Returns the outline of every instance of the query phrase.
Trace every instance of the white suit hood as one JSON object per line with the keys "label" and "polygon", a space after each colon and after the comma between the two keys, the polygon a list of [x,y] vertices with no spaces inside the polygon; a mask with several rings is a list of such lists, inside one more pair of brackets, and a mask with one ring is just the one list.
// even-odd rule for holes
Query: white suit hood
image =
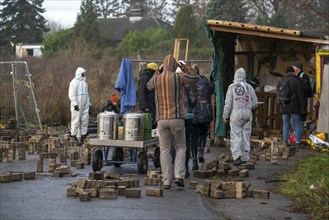
{"label": "white suit hood", "polygon": [[244,69],[242,68],[238,68],[240,69],[236,70],[234,77],[234,81],[232,82],[246,82],[246,74]]}
{"label": "white suit hood", "polygon": [[82,80],[83,79],[82,74],[87,72],[86,71],[84,68],[80,67],[78,67],[75,74],[75,78],[76,78],[80,80]]}

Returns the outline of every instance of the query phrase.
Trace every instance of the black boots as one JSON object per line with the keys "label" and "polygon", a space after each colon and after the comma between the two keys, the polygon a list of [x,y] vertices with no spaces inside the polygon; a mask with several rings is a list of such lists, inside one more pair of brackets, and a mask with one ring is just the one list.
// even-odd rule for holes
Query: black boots
{"label": "black boots", "polygon": [[198,170],[199,169],[197,159],[195,159],[197,158],[193,159],[193,163],[192,170]]}
{"label": "black boots", "polygon": [[76,136],[77,135],[71,135],[70,137],[70,141],[73,142],[79,142]]}
{"label": "black boots", "polygon": [[80,143],[83,144],[85,139],[86,139],[87,135],[81,135],[81,136],[80,140],[81,138]]}
{"label": "black boots", "polygon": [[243,162],[240,157],[238,158],[237,159],[233,161],[233,165],[241,165]]}
{"label": "black boots", "polygon": [[81,135],[80,139],[80,143],[77,137],[75,136],[77,135],[71,135],[70,137],[70,141],[73,142],[79,142],[79,144],[83,144],[85,139],[86,139],[87,135]]}

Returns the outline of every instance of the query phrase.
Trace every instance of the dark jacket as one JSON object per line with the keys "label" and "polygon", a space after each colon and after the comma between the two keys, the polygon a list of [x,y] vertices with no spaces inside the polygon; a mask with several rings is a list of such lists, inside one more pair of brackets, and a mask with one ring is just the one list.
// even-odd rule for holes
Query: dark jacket
{"label": "dark jacket", "polygon": [[154,91],[149,91],[146,86],[148,82],[152,77],[155,71],[153,70],[147,69],[145,69],[140,72],[140,78],[138,82],[138,90],[137,88],[138,100],[139,110],[145,111],[143,110],[147,109],[145,108],[154,109],[155,112],[155,95]]}
{"label": "dark jacket", "polygon": [[107,111],[112,111],[118,114],[119,114],[119,107],[118,107],[114,105],[113,104],[110,100],[108,100],[105,106],[102,107],[102,112]]}
{"label": "dark jacket", "polygon": [[309,97],[312,97],[313,95],[312,96],[312,91],[310,83],[310,79],[308,75],[302,71],[300,71],[297,75],[297,77],[301,80],[303,88],[305,100],[306,99]]}
{"label": "dark jacket", "polygon": [[284,105],[280,105],[282,114],[305,114],[306,112],[306,104],[304,95],[302,82],[300,81],[298,77],[291,73],[287,73],[284,77],[293,77],[287,82],[290,88],[289,93],[289,97],[292,97],[292,100],[288,103]]}
{"label": "dark jacket", "polygon": [[149,108],[149,109],[148,113],[152,113],[153,123],[155,123],[156,108],[155,107],[155,95],[154,91],[147,90],[147,86],[146,86],[148,82],[152,77],[155,71],[150,69],[145,69],[140,72],[140,77],[138,83],[137,95],[138,105],[139,110],[146,112],[145,109]]}
{"label": "dark jacket", "polygon": [[195,104],[196,103],[192,103],[192,99],[195,99],[194,95],[191,89],[191,84],[186,84],[185,86],[184,103],[185,115],[185,119],[192,119],[193,115],[193,108]]}

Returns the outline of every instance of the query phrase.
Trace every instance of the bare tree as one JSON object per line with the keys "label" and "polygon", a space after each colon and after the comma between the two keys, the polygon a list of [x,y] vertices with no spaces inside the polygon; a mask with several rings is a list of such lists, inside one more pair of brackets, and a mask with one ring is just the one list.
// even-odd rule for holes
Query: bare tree
{"label": "bare tree", "polygon": [[320,31],[329,32],[329,9],[329,0],[301,0],[297,1],[277,0],[252,0],[248,2],[249,6],[249,14],[248,16],[251,22],[252,22],[274,26],[276,25],[281,27],[294,28],[303,30],[316,31]]}
{"label": "bare tree", "polygon": [[46,27],[50,30],[43,36],[48,36],[48,35],[59,31],[65,28],[59,23],[54,20],[50,19],[49,18],[46,24]]}
{"label": "bare tree", "polygon": [[118,13],[120,6],[120,2],[116,0],[96,0],[95,3],[96,8],[99,14],[100,17],[101,15],[101,18],[107,18],[111,16],[115,17],[119,14]]}

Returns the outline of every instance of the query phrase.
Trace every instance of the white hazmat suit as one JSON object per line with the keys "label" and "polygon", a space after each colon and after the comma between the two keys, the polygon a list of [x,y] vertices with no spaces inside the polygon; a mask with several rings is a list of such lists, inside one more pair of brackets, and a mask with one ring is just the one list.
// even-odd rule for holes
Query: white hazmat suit
{"label": "white hazmat suit", "polygon": [[234,80],[227,90],[224,109],[223,116],[224,119],[230,119],[230,137],[231,145],[230,149],[232,153],[233,160],[237,160],[239,158],[243,161],[249,161],[250,139],[252,127],[252,109],[256,108],[258,104],[258,100],[255,92],[252,86],[246,82],[246,74],[244,69],[240,67],[235,73]]}
{"label": "white hazmat suit", "polygon": [[[76,136],[79,130],[81,137],[86,136],[87,132],[89,119],[89,112],[90,100],[88,90],[88,86],[86,82],[86,78],[84,76],[86,71],[83,67],[78,67],[76,71],[75,78],[70,82],[68,95],[71,102],[70,106],[71,110],[71,136]],[[74,106],[79,106],[77,107]]]}

